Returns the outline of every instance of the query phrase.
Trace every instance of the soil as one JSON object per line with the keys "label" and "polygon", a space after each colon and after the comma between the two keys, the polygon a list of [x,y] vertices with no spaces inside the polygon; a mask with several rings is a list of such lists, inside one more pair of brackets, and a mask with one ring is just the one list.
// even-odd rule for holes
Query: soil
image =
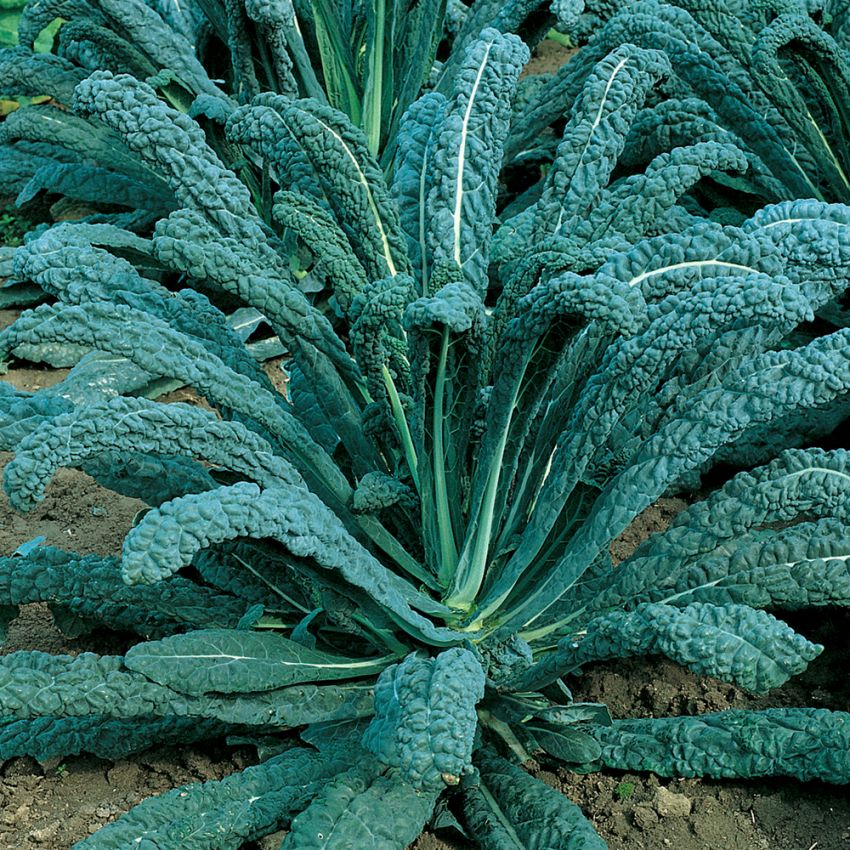
{"label": "soil", "polygon": [[[850,791],[821,784],[777,780],[744,782],[660,779],[652,775],[606,772],[582,776],[542,764],[535,774],[564,793],[581,806],[613,850],[850,850]],[[84,755],[40,764],[26,757],[0,763],[0,847],[21,850],[61,850],[86,837],[146,797],[190,782],[219,779],[256,761],[252,751],[213,741],[203,746],[159,747],[116,763]],[[850,682],[846,667],[850,654],[850,612],[823,611],[786,619],[797,629],[826,648],[804,674],[767,697],[752,697],[729,685],[693,675],[667,660],[655,658],[598,664],[570,683],[576,700],[605,702],[615,717],[687,714],[725,709],[807,705],[850,711]],[[0,495],[0,553],[5,554],[40,534],[46,543],[86,553],[116,553],[141,503],[102,489],[83,472],[60,470],[41,504],[26,517],[15,513]],[[119,654],[126,646],[106,632],[70,641],[57,630],[45,605],[27,605],[11,625],[2,653],[31,649],[72,654],[87,651]],[[649,508],[611,549],[616,560],[624,558],[645,536],[665,527],[685,502],[668,498]],[[57,382],[65,373],[61,370],[16,367],[3,378],[19,388],[31,390]],[[472,846],[454,833],[426,834],[413,844],[413,850],[464,850]],[[571,53],[553,42],[544,42],[530,70],[540,74],[560,66]],[[245,846],[244,850],[278,850],[282,833]],[[0,327],[15,318],[13,311],[0,311]],[[170,400],[190,400],[187,392],[178,391]],[[0,452],[0,467],[10,456]]]}
{"label": "soil", "polygon": [[545,39],[536,48],[531,59],[523,70],[523,75],[548,74],[554,73],[574,55],[578,52],[577,48],[567,47],[553,40]]}

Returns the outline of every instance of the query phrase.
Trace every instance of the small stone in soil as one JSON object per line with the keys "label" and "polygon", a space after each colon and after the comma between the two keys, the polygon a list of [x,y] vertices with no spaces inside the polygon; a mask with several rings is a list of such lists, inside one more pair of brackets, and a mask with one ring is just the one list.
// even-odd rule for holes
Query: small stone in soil
{"label": "small stone in soil", "polygon": [[675,817],[686,817],[691,814],[692,806],[691,800],[683,794],[675,793],[665,787],[661,786],[657,788],[654,803],[654,807],[659,816],[664,817],[670,816]]}

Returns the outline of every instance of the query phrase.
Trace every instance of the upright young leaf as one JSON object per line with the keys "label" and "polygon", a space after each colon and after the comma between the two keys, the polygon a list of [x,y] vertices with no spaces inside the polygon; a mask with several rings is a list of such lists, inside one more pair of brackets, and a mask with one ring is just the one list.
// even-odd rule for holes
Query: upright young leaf
{"label": "upright young leaf", "polygon": [[566,127],[551,170],[547,176],[547,187],[535,208],[535,237],[569,235],[597,205],[626,142],[629,129],[648,92],[669,72],[669,64],[662,53],[625,44],[615,50],[597,64],[588,78],[573,109],[573,114]]}
{"label": "upright young leaf", "polygon": [[463,65],[457,77],[452,98],[446,109],[434,142],[433,181],[426,203],[428,220],[426,240],[435,264],[451,269],[459,269],[472,287],[483,294],[487,287],[486,277],[498,175],[501,167],[502,152],[510,121],[510,102],[522,67],[529,57],[529,51],[518,37],[488,28],[467,49]]}
{"label": "upright young leaf", "polygon": [[[566,586],[559,583],[569,574],[567,584],[571,587],[587,567],[578,566],[580,561],[589,566],[606,544],[618,534],[627,513],[632,518],[694,464],[707,463],[718,449],[755,424],[768,423],[810,404],[825,404],[850,385],[847,332],[839,331],[793,351],[767,352],[735,370],[720,386],[706,388],[678,405],[677,416],[670,419],[632,457],[630,465],[603,490],[589,518],[567,545],[558,564],[531,595],[535,600],[525,624],[549,622],[544,631],[555,627],[556,611]],[[707,405],[714,411],[723,410],[725,415],[712,418],[707,415]],[[623,485],[633,494],[622,501]],[[597,539],[588,550],[583,547],[592,538]],[[635,483],[643,477],[646,486]]]}
{"label": "upright young leaf", "polygon": [[[550,533],[568,498],[583,476],[592,457],[590,446],[605,442],[628,405],[633,392],[644,396],[688,346],[712,337],[723,327],[746,323],[774,325],[778,317],[789,328],[809,314],[809,305],[798,288],[761,276],[763,286],[751,287],[748,278],[721,278],[699,282],[686,293],[672,295],[650,310],[651,321],[641,334],[618,340],[607,349],[596,374],[586,384],[571,413],[571,423],[561,432],[552,462],[521,540],[505,569],[490,590],[489,599],[496,600],[518,577]],[[673,323],[682,330],[671,333]],[[675,309],[667,309],[675,302],[681,305]],[[706,310],[708,303],[717,305]]]}
{"label": "upright young leaf", "polygon": [[444,33],[443,28],[446,0],[417,0],[413,3],[394,0],[393,29],[390,36],[388,53],[393,65],[392,89],[385,92],[385,115],[386,133],[382,166],[387,167],[388,154],[403,147],[396,135],[403,115],[419,94],[433,65],[437,50]]}
{"label": "upright young leaf", "polygon": [[435,92],[429,92],[412,104],[401,119],[399,127],[392,188],[393,196],[399,208],[401,226],[407,241],[407,247],[413,274],[418,284],[418,294],[425,295],[430,293],[429,283],[431,264],[428,242],[428,198],[434,182],[434,147],[447,103],[445,96]]}

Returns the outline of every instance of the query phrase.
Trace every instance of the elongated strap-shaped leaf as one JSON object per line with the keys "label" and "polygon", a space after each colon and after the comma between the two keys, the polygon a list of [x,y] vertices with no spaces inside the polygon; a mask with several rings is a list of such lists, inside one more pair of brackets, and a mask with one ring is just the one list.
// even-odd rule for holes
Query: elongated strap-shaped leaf
{"label": "elongated strap-shaped leaf", "polygon": [[411,610],[411,606],[430,613],[444,614],[445,608],[385,568],[346,531],[337,517],[315,496],[307,491],[283,485],[263,490],[252,484],[243,483],[220,488],[206,495],[190,496],[175,500],[147,514],[125,539],[123,553],[123,571],[127,581],[148,583],[167,577],[189,563],[196,552],[210,545],[241,537],[275,537],[297,556],[313,558],[320,567],[340,573],[345,580],[364,590],[377,602],[399,617],[404,624],[417,630],[436,644],[454,642],[456,634],[449,629],[436,627],[427,619]]}
{"label": "elongated strap-shaped leaf", "polygon": [[[398,542],[371,516],[364,514],[351,518],[358,525],[378,543],[388,547],[392,554],[399,553],[398,563],[407,570],[410,574],[429,587],[433,587],[433,578],[408,554],[403,550]],[[447,608],[424,594],[413,592],[408,584],[391,573],[387,572],[379,584],[386,584],[399,588],[406,598],[415,599],[417,609],[442,616],[448,614]],[[328,514],[326,506],[321,506],[320,513],[321,517],[331,517],[332,528],[339,529],[339,520],[332,514]],[[226,584],[226,588],[239,595],[240,591]],[[270,559],[268,553],[263,553],[262,557],[264,561]],[[352,517],[348,512],[343,509],[345,516]],[[383,571],[383,566],[377,572]],[[248,558],[249,563],[254,559]],[[371,567],[375,568],[376,561]],[[228,535],[225,539],[231,539]]]}
{"label": "elongated strap-shaped leaf", "polygon": [[702,178],[716,171],[746,172],[748,164],[745,156],[737,147],[710,142],[703,142],[658,155],[648,166],[645,173],[619,181],[603,193],[600,206],[592,211],[587,222],[572,219],[568,231],[581,237],[588,232],[588,241],[620,233],[629,242],[637,241],[653,228],[657,228],[664,215]]}
{"label": "elongated strap-shaped leaf", "polygon": [[645,240],[623,252],[612,255],[596,272],[612,276],[631,286],[640,286],[647,297],[655,300],[689,285],[690,281],[703,277],[761,272],[773,276],[781,275],[799,286],[811,303],[812,309],[841,294],[847,285],[845,270],[850,246],[850,209],[843,205],[804,200],[771,205],[761,209],[738,229],[722,228],[711,222],[699,222],[681,234],[667,234]]}
{"label": "elongated strap-shaped leaf", "polygon": [[117,760],[155,745],[166,744],[180,745],[223,736],[234,728],[220,722],[192,717],[135,717],[131,720],[117,720],[96,715],[60,718],[44,716],[26,720],[0,721],[0,758],[6,759],[24,756],[29,756],[41,762],[88,752],[102,759]]}
{"label": "elongated strap-shaped leaf", "polygon": [[816,309],[827,301],[841,296],[848,287],[848,262],[850,258],[850,207],[842,204],[827,204],[810,199],[782,203],[762,208],[742,225],[742,231],[755,237],[761,244],[763,253],[767,254],[771,249],[784,260],[784,272],[801,285],[810,296]]}
{"label": "elongated strap-shaped leaf", "polygon": [[434,163],[436,136],[440,127],[447,102],[444,96],[435,92],[429,92],[413,103],[405,113],[399,126],[392,191],[399,210],[401,227],[406,238],[408,254],[414,277],[418,284],[418,294],[423,295],[429,294],[430,260],[428,242],[428,215],[427,202],[434,180]]}
{"label": "elongated strap-shaped leaf", "polygon": [[131,177],[148,186],[157,195],[169,200],[173,193],[167,182],[156,168],[148,165],[128,147],[116,132],[101,124],[86,120],[78,115],[49,106],[32,105],[25,109],[17,110],[5,119],[0,128],[0,140],[5,143],[20,140],[25,144],[49,144],[63,152],[58,158],[62,161],[68,161],[68,150],[72,151],[85,160],[95,159],[102,166]]}
{"label": "elongated strap-shaped leaf", "polygon": [[99,22],[105,21],[103,14],[96,9],[86,0],[41,0],[26,5],[21,14],[17,27],[19,44],[33,51],[35,42],[44,29],[58,17],[68,20],[77,15],[90,18]]}
{"label": "elongated strap-shaped leaf", "polygon": [[388,369],[398,387],[405,390],[409,382],[406,341],[402,326],[402,317],[407,306],[413,298],[413,278],[405,273],[373,281],[366,285],[351,305],[350,342],[360,369],[367,378],[371,397],[378,399],[386,396],[384,371]]}
{"label": "elongated strap-shaped leaf", "polygon": [[822,650],[821,646],[810,643],[772,615],[741,605],[718,606],[695,602],[684,608],[649,603],[637,606],[634,611],[604,614],[590,621],[580,637],[571,635],[560,642],[556,651],[520,676],[512,685],[519,690],[538,690],[562,674],[594,660],[661,653],[700,673],[731,681],[745,689],[757,693],[781,686],[792,676],[801,673]]}
{"label": "elongated strap-shaped leaf", "polygon": [[482,371],[481,362],[486,321],[482,300],[478,292],[465,282],[448,283],[431,296],[424,296],[411,303],[405,312],[404,323],[407,333],[411,375],[410,386],[414,403],[410,419],[413,442],[417,458],[423,458],[417,467],[422,509],[422,527],[426,558],[441,584],[445,586],[451,579],[457,563],[457,549],[464,525],[460,510],[465,497],[465,460],[477,404]]}
{"label": "elongated strap-shaped leaf", "polygon": [[205,582],[225,592],[267,607],[279,607],[283,601],[282,593],[288,595],[294,607],[303,614],[309,611],[309,588],[300,583],[297,575],[287,576],[290,561],[279,552],[275,552],[268,546],[257,545],[253,541],[233,543],[202,550],[193,558],[192,566],[198,570]]}
{"label": "elongated strap-shaped leaf", "polygon": [[[322,103],[327,103],[326,91],[319,82],[306,48],[302,30],[313,29],[315,21],[311,19],[311,9],[299,4],[296,12],[296,5],[290,0],[246,0],[246,10],[251,17],[267,27],[269,31],[269,41],[276,67],[285,73],[286,57],[276,55],[280,49],[286,46],[306,95],[315,99]],[[289,81],[283,79],[278,90],[283,94],[288,94]],[[316,39],[322,42],[317,32]]]}
{"label": "elongated strap-shaped leaf", "polygon": [[[788,610],[827,605],[847,606],[850,602],[850,544],[846,524],[829,517],[814,523],[800,523],[769,535],[759,529],[737,534],[732,540],[716,541],[716,548],[691,559],[649,554],[624,564],[629,573],[594,595],[602,609],[617,601],[630,586],[638,593],[631,597],[641,601],[656,601],[681,606],[696,601],[718,604],[741,603],[753,606]],[[646,583],[635,580],[635,570],[646,566]]]}
{"label": "elongated strap-shaped leaf", "polygon": [[311,725],[300,732],[301,739],[312,746],[321,751],[345,748],[358,748],[364,731],[369,724],[368,720],[361,719],[353,721],[340,721]]}
{"label": "elongated strap-shaped leaf", "polygon": [[186,458],[159,457],[131,452],[123,453],[109,452],[92,458],[81,465],[81,469],[94,478],[102,486],[119,494],[140,499],[149,505],[154,506],[177,496],[211,489],[217,484],[202,463]]}
{"label": "elongated strap-shaped leaf", "polygon": [[99,656],[86,652],[74,657],[51,655],[40,652],[16,652],[0,658],[0,718],[28,720],[44,716],[59,718],[97,716],[119,720],[156,717],[194,717],[253,727],[262,726],[288,727],[369,716],[372,712],[373,692],[371,685],[354,684],[336,685],[299,685],[265,692],[192,697],[153,682],[143,675],[126,670],[121,656]]}
{"label": "elongated strap-shaped leaf", "polygon": [[518,101],[505,149],[505,161],[511,161],[525,150],[532,149],[537,145],[539,137],[556,119],[569,113],[594,67],[604,56],[607,51],[580,50],[570,61],[565,63],[533,89],[528,97]]}
{"label": "elongated strap-shaped leaf", "polygon": [[695,600],[720,604],[738,602],[754,606],[791,610],[826,605],[850,606],[850,526],[831,518],[812,523],[800,523],[769,536],[757,530],[748,535],[739,535],[734,543],[721,547],[719,551],[697,559],[660,586],[649,588],[649,595],[656,600],[681,605]]}
{"label": "elongated strap-shaped leaf", "polygon": [[144,185],[129,177],[102,168],[81,163],[60,163],[45,164],[37,168],[30,178],[21,189],[16,199],[16,205],[22,205],[32,200],[42,191],[59,194],[74,200],[98,204],[108,197],[111,203],[132,209],[149,211],[153,215],[165,215],[174,208],[173,198],[158,196],[153,188]]}
{"label": "elongated strap-shaped leaf", "polygon": [[561,850],[604,850],[607,846],[594,830],[579,808],[558,791],[488,750],[481,750],[475,759],[480,775],[479,784],[471,786],[463,792],[464,821],[478,843],[489,850],[546,850],[557,847]]}
{"label": "elongated strap-shaped leaf", "polygon": [[291,829],[280,850],[349,850],[356,847],[365,850],[404,850],[420,833],[433,810],[437,793],[418,791],[402,780],[398,772],[393,770],[383,773],[380,763],[362,759],[358,764],[329,782],[309,807],[293,820]]}
{"label": "elongated strap-shaped leaf", "polygon": [[[771,523],[785,523],[799,516],[816,517],[835,517],[845,524],[850,517],[850,454],[843,450],[806,449],[786,451],[769,464],[752,471],[740,473],[707,499],[696,503],[682,512],[665,532],[655,535],[639,547],[631,558],[619,566],[606,588],[596,590],[593,605],[599,604],[599,610],[624,603],[656,588],[660,589],[682,577],[689,562],[707,556],[734,551],[736,538]],[[678,590],[684,591],[692,585],[684,583]]]}
{"label": "elongated strap-shaped leaf", "polygon": [[155,75],[159,68],[154,64],[138,49],[115,31],[87,20],[67,21],[59,30],[59,50],[63,55],[73,58],[90,68],[108,68],[112,70],[130,74],[139,79],[145,79]]}
{"label": "elongated strap-shaped leaf", "polygon": [[510,120],[510,103],[520,71],[530,54],[520,38],[488,28],[469,47],[454,84],[453,96],[444,113],[438,133],[434,138],[433,183],[426,200],[427,228],[426,240],[434,263],[461,270],[467,283],[482,294],[487,288],[486,270],[488,262],[498,175],[501,168],[502,152]]}
{"label": "elongated strap-shaped leaf", "polygon": [[[0,396],[0,445],[9,450],[16,448],[28,435],[51,419],[73,409],[75,403],[96,403],[116,392],[137,392],[149,383],[151,375],[124,358],[93,352],[84,357],[62,382],[33,396],[27,393],[5,393]],[[131,452],[120,454],[107,452],[84,463],[82,468],[106,488],[156,504],[187,492],[200,492],[216,485],[202,464],[186,458],[155,457]],[[120,374],[116,375],[115,364],[120,364]]]}
{"label": "elongated strap-shaped leaf", "polygon": [[695,97],[672,97],[644,109],[634,120],[627,144],[620,159],[622,165],[632,167],[641,166],[653,157],[678,147],[707,142],[714,142],[739,148],[743,151],[749,166],[746,176],[750,193],[771,201],[781,200],[788,195],[788,191],[756,153],[749,150],[734,128],[725,128],[720,125],[718,116],[703,99]]}
{"label": "elongated strap-shaped leaf", "polygon": [[126,667],[174,690],[194,696],[212,693],[231,693],[268,691],[298,683],[355,678],[377,673],[387,665],[390,658],[350,659],[311,649],[277,634],[229,629],[206,629],[135,645],[123,656]]}
{"label": "elongated strap-shaped leaf", "polygon": [[143,399],[118,397],[100,404],[78,407],[71,413],[55,417],[42,425],[18,445],[16,456],[4,471],[4,484],[16,509],[26,511],[43,499],[44,490],[58,468],[80,466],[93,457],[116,451],[199,457],[243,474],[265,486],[271,486],[282,480],[296,486],[304,486],[302,478],[288,462],[274,454],[272,446],[261,437],[237,422],[225,422],[197,406],[178,404],[160,404]]}
{"label": "elongated strap-shaped leaf", "polygon": [[827,203],[812,199],[798,199],[765,206],[758,210],[740,226],[742,231],[768,237],[783,254],[800,262],[807,256],[827,256],[839,246],[820,246],[808,245],[809,238],[821,227],[832,224],[850,226],[850,206],[839,203]]}
{"label": "elongated strap-shaped leaf", "polygon": [[223,93],[210,79],[197,57],[193,45],[180,34],[164,23],[161,17],[142,0],[97,0],[98,7],[109,17],[114,29],[122,34],[133,45],[146,53],[158,67],[171,70],[197,93],[204,92],[224,99]]}
{"label": "elongated strap-shaped leaf", "polygon": [[764,776],[789,776],[804,781],[817,780],[839,784],[850,783],[850,714],[822,709],[800,708],[777,708],[760,711],[732,710],[692,717],[677,717],[615,721],[612,727],[595,727],[592,732],[602,745],[601,764],[618,770],[651,771],[661,776],[707,776],[715,778],[752,778]]}
{"label": "elongated strap-shaped leaf", "polygon": [[418,790],[438,793],[447,785],[457,785],[465,774],[472,772],[472,751],[477,721],[475,705],[484,695],[484,671],[473,653],[466,649],[452,648],[431,659],[410,655],[402,662],[386,669],[379,678],[375,690],[375,718],[363,735],[363,745],[374,753],[387,765],[398,768],[400,776]]}
{"label": "elongated strap-shaped leaf", "polygon": [[230,56],[230,65],[232,69],[235,98],[238,103],[245,103],[260,91],[260,86],[255,70],[248,30],[249,22],[244,3],[239,0],[222,0],[227,45]]}
{"label": "elongated strap-shaped leaf", "polygon": [[[152,243],[150,239],[138,235],[118,225],[104,221],[92,222],[81,221],[61,222],[49,227],[49,232],[58,236],[62,235],[68,241],[77,241],[81,244],[116,249],[123,255],[134,257],[144,266],[153,258]],[[46,236],[48,231],[44,231],[39,238]],[[74,236],[70,237],[71,232]]]}
{"label": "elongated strap-shaped leaf", "polygon": [[209,280],[222,286],[235,275],[244,276],[272,277],[278,281],[284,293],[294,284],[288,260],[283,257],[269,240],[245,240],[225,234],[196,209],[182,208],[156,223],[153,240],[153,252],[160,261],[199,280]]}
{"label": "elongated strap-shaped leaf", "polygon": [[20,605],[35,602],[60,603],[81,617],[117,630],[133,631],[147,638],[163,636],[187,628],[220,627],[235,628],[250,607],[250,601],[217,591],[180,577],[150,586],[131,588],[123,582],[118,558],[91,555],[79,556],[48,547],[38,547],[24,556],[0,558],[0,604]]}
{"label": "elongated strap-shaped leaf", "polygon": [[727,127],[742,136],[749,145],[796,196],[805,197],[817,193],[805,172],[806,152],[797,150],[798,141],[781,115],[745,67],[684,8],[654,0],[640,0],[619,11],[591,42],[598,51],[626,41],[642,46],[664,49],[677,76],[688,87],[679,87],[678,93],[695,93],[711,105]]}
{"label": "elongated strap-shaped leaf", "polygon": [[[832,38],[806,14],[792,13],[779,15],[759,32],[752,53],[751,71],[754,78],[769,95],[816,160],[819,178],[828,184],[839,199],[847,199],[850,188],[849,163],[846,158],[846,139],[842,139],[850,124],[840,103],[850,94],[850,67],[845,54]],[[793,59],[787,64],[788,52]]]}
{"label": "elongated strap-shaped leaf", "polygon": [[[768,100],[752,83],[745,67],[723,45],[714,32],[703,25],[698,14],[693,14],[690,8],[692,4],[686,0],[680,4],[670,4],[653,0],[645,0],[634,4],[637,20],[629,22],[628,15],[616,14],[610,25],[604,28],[609,38],[626,38],[633,34],[637,44],[653,22],[659,30],[659,39],[666,51],[675,54],[688,42],[699,47],[697,62],[710,67],[715,66],[735,84],[752,97],[753,106],[759,110]],[[608,40],[600,33],[599,41],[604,43]],[[622,9],[617,6],[616,11],[621,14]]]}
{"label": "elongated strap-shaped leaf", "polygon": [[268,42],[277,78],[277,89],[281,94],[292,97],[298,97],[298,85],[293,75],[293,62],[287,48],[287,32],[297,32],[295,13],[291,0],[284,0],[284,2],[272,2],[272,0],[245,0],[245,11],[250,18],[259,24]]}
{"label": "elongated strap-shaped leaf", "polygon": [[494,29],[503,33],[519,33],[531,50],[542,40],[554,20],[549,11],[554,12],[554,6],[545,0],[480,0],[471,6],[451,4],[447,11],[446,30],[455,33],[452,50],[447,59],[441,66],[434,82],[439,90],[446,93],[453,87],[464,63],[467,51],[486,29]]}
{"label": "elongated strap-shaped leaf", "polygon": [[386,168],[390,157],[405,146],[398,141],[397,134],[402,116],[419,95],[433,65],[436,53],[445,33],[446,0],[418,0],[411,4],[396,5],[393,15],[393,28],[389,31],[385,51],[393,53],[393,65],[391,85],[384,85],[384,113],[389,119],[381,164]]}
{"label": "elongated strap-shaped leaf", "polygon": [[339,437],[319,402],[316,388],[298,367],[297,363],[293,363],[287,368],[290,378],[288,388],[289,395],[298,417],[302,421],[318,444],[322,446],[329,454],[333,454],[340,441]]}
{"label": "elongated strap-shaped leaf", "polygon": [[47,388],[35,394],[15,389],[8,381],[1,381],[0,386],[0,447],[6,451],[12,450],[24,437],[46,420],[73,409],[75,400],[58,394],[55,389]]}
{"label": "elongated strap-shaped leaf", "polygon": [[265,93],[252,100],[251,106],[238,109],[228,122],[228,134],[237,141],[254,145],[266,156],[285,170],[293,143],[311,165],[338,222],[370,277],[377,278],[408,271],[408,264],[397,212],[377,163],[369,152],[365,137],[344,114],[310,99],[296,100]]}
{"label": "elongated strap-shaped leaf", "polygon": [[253,242],[263,242],[269,235],[254,210],[248,190],[232,171],[226,169],[206,142],[203,131],[192,119],[161,101],[149,86],[128,75],[114,75],[107,71],[97,71],[80,84],[75,91],[74,106],[82,115],[94,115],[122,136],[129,148],[164,175],[181,204],[198,210],[225,233]]}
{"label": "elongated strap-shaped leaf", "polygon": [[304,807],[345,764],[345,757],[296,748],[220,780],[187,785],[147,799],[114,822],[75,845],[75,850],[130,850],[139,846],[155,850],[237,850],[246,842],[287,826],[292,815]]}
{"label": "elongated strap-shaped leaf", "polygon": [[710,221],[700,221],[684,233],[667,233],[644,239],[622,251],[611,253],[596,271],[599,275],[611,276],[628,284],[640,288],[648,300],[656,301],[675,291],[686,289],[693,279],[728,274],[767,272],[780,272],[783,266],[777,261],[766,269],[757,262],[763,258],[756,256],[751,263],[734,265],[732,260],[725,264],[718,259],[725,252],[737,249],[737,254],[745,255],[750,243],[746,242],[744,251],[740,250],[739,241],[735,239],[719,225]]}
{"label": "elongated strap-shaped leaf", "polygon": [[[456,594],[451,601],[462,607],[472,602],[483,580],[488,548],[491,544],[491,531],[499,526],[523,444],[553,376],[570,350],[564,343],[582,337],[582,324],[592,319],[603,332],[632,334],[639,326],[645,307],[640,291],[615,282],[584,277],[571,273],[553,275],[537,286],[518,304],[517,315],[509,321],[499,340],[493,370],[494,382],[487,407],[485,429],[479,453],[492,461],[480,466],[472,484],[470,502],[471,517],[455,580]],[[514,416],[516,409],[528,410],[528,415]]]}
{"label": "elongated strap-shaped leaf", "polygon": [[284,443],[293,456],[311,456],[305,467],[320,476],[333,489],[347,497],[350,490],[337,466],[312,439],[307,431],[278,401],[270,392],[234,372],[196,341],[175,331],[149,314],[119,305],[94,303],[78,307],[56,308],[45,305],[25,314],[14,324],[0,334],[0,356],[22,343],[49,339],[80,343],[128,357],[137,365],[155,374],[168,374],[197,389],[214,403],[244,412],[245,416],[259,422]]}

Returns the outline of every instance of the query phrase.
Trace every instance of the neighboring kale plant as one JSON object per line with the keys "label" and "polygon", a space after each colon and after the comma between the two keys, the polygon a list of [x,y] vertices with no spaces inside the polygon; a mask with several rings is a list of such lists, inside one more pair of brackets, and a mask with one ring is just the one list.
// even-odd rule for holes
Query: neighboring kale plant
{"label": "neighboring kale plant", "polygon": [[[794,331],[849,286],[850,208],[809,199],[768,206],[735,228],[696,217],[677,202],[708,174],[739,173],[749,161],[734,145],[707,141],[663,153],[637,174],[615,177],[628,135],[648,93],[673,72],[664,53],[624,44],[593,66],[569,114],[552,166],[538,192],[496,231],[496,200],[515,87],[528,51],[519,38],[485,27],[440,86],[412,103],[400,123],[389,181],[351,120],[319,100],[260,93],[227,119],[227,143],[243,146],[278,185],[271,227],[255,209],[249,188],[221,163],[198,125],[132,76],[99,71],[76,85],[73,114],[120,144],[168,187],[175,208],[146,239],[103,223],[60,226],[30,241],[15,254],[16,275],[41,285],[56,301],[25,313],[0,335],[2,358],[50,343],[93,348],[60,384],[32,395],[2,385],[0,441],[15,453],[4,482],[14,507],[32,508],[60,466],[82,468],[107,487],[142,498],[149,506],[126,537],[121,558],[84,556],[40,546],[0,561],[0,612],[7,623],[21,603],[45,601],[70,634],[104,626],[141,637],[122,657],[15,652],[0,659],[0,756],[60,757],[83,751],[113,759],[156,742],[226,736],[255,743],[262,762],[230,777],[154,797],[76,846],[79,850],[229,848],[286,827],[285,850],[406,847],[442,805],[482,848],[605,847],[575,805],[521,769],[529,757],[588,768],[641,768],[672,776],[788,776],[850,782],[850,714],[806,707],[612,722],[603,705],[573,703],[561,678],[598,659],[658,653],[757,693],[779,686],[822,651],[765,610],[850,604],[847,539],[850,454],[792,447],[758,470],[739,474],[613,570],[609,545],[660,495],[689,487],[724,452],[764,454],[805,438],[810,418],[838,415],[850,389],[850,332],[843,329],[800,346]],[[292,356],[287,395],[278,392],[213,302],[239,301],[260,311]],[[294,282],[285,246],[291,235],[312,248],[333,295],[332,310],[317,310]],[[154,403],[141,395],[163,377],[191,385],[210,407]]]}
{"label": "neighboring kale plant", "polygon": [[[228,167],[234,167],[249,188],[261,216],[270,222],[269,177],[259,162],[224,139],[222,125],[233,109],[263,91],[294,97],[307,96],[345,112],[366,134],[368,148],[388,168],[395,154],[400,119],[430,76],[432,84],[449,93],[466,46],[487,26],[520,34],[531,46],[543,37],[556,18],[548,10],[549,0],[478,1],[469,8],[456,2],[444,28],[445,0],[303,1],[295,0],[213,0],[40,0],[28,4],[20,21],[19,47],[0,50],[0,96],[51,96],[51,103],[20,109],[0,126],[0,171],[5,193],[17,193],[20,203],[48,190],[94,206],[98,221],[108,220],[141,232],[176,206],[173,191],[113,131],[68,111],[75,84],[96,69],[128,73],[148,83],[170,103],[202,121],[210,143]],[[36,42],[57,27],[53,54],[32,51]]]}
{"label": "neighboring kale plant", "polygon": [[809,197],[846,203],[850,200],[850,123],[845,105],[850,97],[850,65],[845,21],[847,4],[822,0],[669,0],[633,0],[590,2],[592,26],[590,37],[577,58],[549,78],[539,82],[527,110],[529,120],[515,127],[507,149],[514,156],[530,145],[538,147],[537,135],[569,106],[596,61],[623,42],[664,51],[676,74],[634,122],[622,165],[627,169],[642,168],[651,157],[680,145],[702,141],[733,142],[746,152],[750,168],[743,176],[721,177],[690,201],[710,211],[730,207],[746,214],[766,202]]}

